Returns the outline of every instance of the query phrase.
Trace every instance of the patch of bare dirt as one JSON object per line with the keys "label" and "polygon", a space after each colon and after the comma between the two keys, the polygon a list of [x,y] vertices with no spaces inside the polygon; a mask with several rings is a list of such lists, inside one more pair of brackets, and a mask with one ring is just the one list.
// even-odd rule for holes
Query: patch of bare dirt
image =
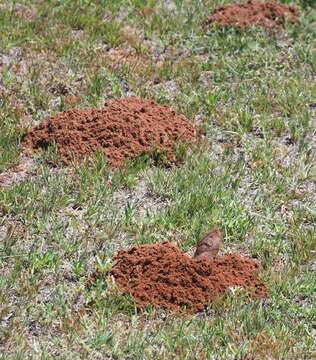
{"label": "patch of bare dirt", "polygon": [[26,156],[22,156],[19,163],[11,168],[1,173],[0,174],[0,188],[3,187],[9,187],[16,183],[18,183],[25,180],[31,176],[34,172],[35,168],[35,165],[34,160]]}
{"label": "patch of bare dirt", "polygon": [[113,194],[113,205],[119,209],[122,214],[128,205],[133,214],[133,218],[138,219],[143,219],[150,214],[152,215],[165,208],[169,203],[169,201],[153,193],[149,188],[145,180],[141,179],[137,185],[137,186],[131,189],[121,189]]}
{"label": "patch of bare dirt", "polygon": [[19,18],[27,21],[31,21],[35,19],[37,15],[37,14],[34,8],[30,7],[27,6],[20,3],[15,3],[15,5],[13,7],[13,12],[15,16]]}
{"label": "patch of bare dirt", "polygon": [[137,67],[138,71],[140,66],[144,68],[150,64],[150,58],[143,54],[137,53],[137,51],[131,47],[123,48],[112,48],[103,55],[107,63],[110,67],[115,68],[125,65],[131,66],[132,68]]}

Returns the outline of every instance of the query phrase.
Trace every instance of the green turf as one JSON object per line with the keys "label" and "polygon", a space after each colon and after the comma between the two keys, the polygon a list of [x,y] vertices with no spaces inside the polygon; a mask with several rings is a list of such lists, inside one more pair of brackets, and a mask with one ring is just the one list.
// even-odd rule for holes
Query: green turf
{"label": "green turf", "polygon": [[[299,6],[300,22],[270,33],[258,28],[245,31],[233,29],[205,28],[205,19],[217,5],[230,2],[217,0],[102,0],[20,1],[2,0],[0,6],[0,173],[19,163],[20,139],[25,130],[45,117],[72,107],[100,107],[106,99],[130,95],[152,97],[186,115],[205,135],[204,140],[190,150],[178,148],[179,165],[169,168],[148,158],[141,158],[116,171],[110,169],[99,153],[92,163],[83,163],[72,168],[60,168],[55,151],[36,156],[36,165],[30,178],[0,190],[0,359],[52,358],[73,359],[311,359],[316,357],[316,205],[316,11],[313,1],[282,1]],[[86,286],[94,269],[105,272],[111,265],[112,256],[117,250],[137,244],[174,241],[185,251],[191,251],[200,237],[214,225],[224,229],[224,251],[236,251],[259,259],[262,264],[261,276],[268,285],[269,296],[267,300],[249,302],[241,291],[234,290],[209,306],[204,315],[173,314],[149,308],[137,312],[132,299],[122,296],[111,280],[100,280],[92,286]]]}

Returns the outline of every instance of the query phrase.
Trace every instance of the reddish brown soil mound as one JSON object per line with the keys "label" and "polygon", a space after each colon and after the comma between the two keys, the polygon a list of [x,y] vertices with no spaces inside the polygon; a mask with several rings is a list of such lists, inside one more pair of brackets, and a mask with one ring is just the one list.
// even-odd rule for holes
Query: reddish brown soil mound
{"label": "reddish brown soil mound", "polygon": [[115,264],[108,274],[114,276],[116,282],[124,293],[131,294],[137,303],[142,306],[148,304],[173,310],[177,310],[184,307],[193,312],[201,311],[207,306],[208,302],[222,294],[230,287],[240,286],[246,288],[256,297],[266,297],[266,288],[260,281],[256,274],[259,266],[256,262],[248,258],[244,258],[237,254],[232,254],[216,257],[213,261],[201,260],[194,260],[183,253],[175,246],[167,242],[160,244],[139,246],[127,251],[120,251],[115,258]]}
{"label": "reddish brown soil mound", "polygon": [[260,2],[251,0],[243,4],[233,4],[217,8],[208,19],[208,23],[216,23],[223,27],[228,26],[236,26],[242,28],[248,28],[254,26],[261,26],[269,29],[284,24],[285,21],[296,22],[298,17],[297,10],[293,7],[275,3],[276,2]]}
{"label": "reddish brown soil mound", "polygon": [[103,109],[87,109],[83,110],[75,109],[60,113],[55,117],[49,118],[29,131],[22,139],[22,146],[26,149],[33,149],[46,148],[51,145],[55,144],[63,162],[68,163],[73,160],[79,160],[83,157],[88,156],[99,150],[105,154],[109,163],[114,167],[122,165],[126,158],[134,158],[143,153],[155,151],[165,151],[169,159],[173,160],[173,152],[176,142],[180,141],[187,142],[194,142],[195,130],[185,117],[177,115],[172,109],[157,104],[153,101],[131,97],[107,102]]}

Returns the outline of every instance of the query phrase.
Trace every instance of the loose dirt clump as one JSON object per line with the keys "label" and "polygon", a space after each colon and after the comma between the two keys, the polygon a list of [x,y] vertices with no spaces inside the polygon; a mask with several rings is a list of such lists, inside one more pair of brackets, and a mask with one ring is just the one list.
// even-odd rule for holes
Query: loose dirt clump
{"label": "loose dirt clump", "polygon": [[255,26],[259,26],[270,29],[284,25],[285,21],[294,22],[298,21],[298,14],[296,8],[273,2],[260,2],[251,0],[242,4],[231,4],[217,8],[207,20],[208,23],[215,23],[222,27],[233,26],[241,28],[249,28]]}
{"label": "loose dirt clump", "polygon": [[113,276],[117,285],[123,292],[131,295],[140,306],[151,305],[172,310],[178,310],[184,307],[191,312],[198,312],[203,310],[209,302],[221,295],[228,289],[232,287],[244,287],[255,297],[262,298],[266,296],[266,287],[257,276],[259,265],[255,261],[236,254],[230,254],[216,257],[211,261],[193,259],[181,252],[179,248],[170,243],[166,242],[161,244],[147,245],[136,247],[126,251],[120,251],[115,258],[115,264],[107,274]]}
{"label": "loose dirt clump", "polygon": [[24,135],[22,145],[25,151],[32,149],[45,149],[52,145],[56,145],[59,156],[65,164],[90,156],[99,150],[105,154],[110,165],[114,167],[121,166],[127,158],[134,158],[144,153],[159,152],[165,152],[169,160],[174,160],[175,145],[179,142],[193,143],[195,138],[195,129],[184,116],[176,114],[171,108],[159,105],[153,101],[132,97],[108,101],[102,109],[75,109],[69,110],[47,119]]}

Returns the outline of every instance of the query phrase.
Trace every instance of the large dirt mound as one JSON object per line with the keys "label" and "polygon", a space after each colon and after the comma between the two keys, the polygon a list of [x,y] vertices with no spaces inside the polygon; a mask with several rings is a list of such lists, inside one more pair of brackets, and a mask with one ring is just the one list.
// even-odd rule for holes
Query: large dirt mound
{"label": "large dirt mound", "polygon": [[228,288],[238,286],[247,288],[255,297],[266,297],[266,288],[256,275],[259,266],[255,261],[236,254],[215,257],[212,261],[202,260],[195,260],[181,252],[179,248],[170,243],[166,243],[136,247],[126,251],[120,251],[115,258],[115,264],[108,274],[113,276],[117,284],[122,291],[131,295],[140,306],[150,304],[176,311],[185,306],[189,311],[196,312],[203,310],[211,300],[224,293]]}
{"label": "large dirt mound", "polygon": [[260,2],[251,0],[246,3],[240,4],[231,4],[217,8],[208,19],[208,23],[215,23],[223,27],[230,26],[234,26],[242,28],[248,28],[254,26],[261,26],[269,29],[283,25],[285,21],[296,22],[298,17],[297,10],[293,7],[275,3],[276,2]]}
{"label": "large dirt mound", "polygon": [[63,162],[67,163],[79,160],[94,153],[98,150],[105,154],[110,165],[116,167],[122,165],[125,159],[134,158],[146,152],[164,151],[170,160],[173,160],[175,144],[179,141],[186,142],[193,142],[195,137],[195,131],[193,127],[185,117],[177,114],[170,108],[156,104],[154,101],[131,97],[108,101],[102,109],[77,109],[69,110],[47,119],[29,131],[22,139],[22,146],[26,149],[44,149],[53,144],[57,146],[58,152]]}

